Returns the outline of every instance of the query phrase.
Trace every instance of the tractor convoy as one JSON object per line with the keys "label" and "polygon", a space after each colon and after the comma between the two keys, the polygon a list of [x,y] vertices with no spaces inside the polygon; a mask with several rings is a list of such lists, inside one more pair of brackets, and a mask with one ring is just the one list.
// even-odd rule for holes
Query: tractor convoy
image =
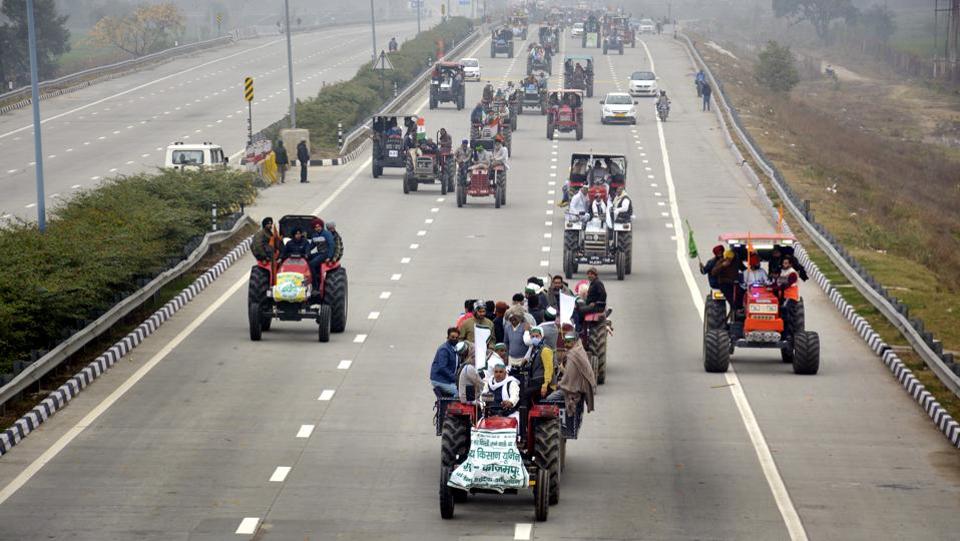
{"label": "tractor convoy", "polygon": [[[478,59],[442,60],[433,63],[427,99],[431,114],[448,116],[467,108],[460,139],[442,129],[427,136],[426,119],[418,114],[377,114],[368,123],[373,179],[381,178],[387,168],[398,169],[403,193],[414,199],[422,186],[435,185],[442,196],[454,192],[457,207],[503,208],[506,204],[510,161],[516,153],[526,159],[523,147],[514,147],[514,133],[523,128],[573,146],[557,203],[564,213],[562,222],[546,222],[562,232],[562,259],[545,262],[563,269],[554,276],[528,278],[522,300],[515,296],[513,306],[470,299],[435,356],[430,375],[435,395],[435,431],[440,440],[439,508],[442,519],[453,519],[456,508],[480,494],[532,495],[534,519],[545,522],[551,506],[559,504],[568,440],[577,440],[585,414],[593,410],[595,394],[608,375],[607,343],[614,330],[606,290],[599,276],[604,267],[620,281],[631,275],[636,215],[627,193],[629,156],[585,143],[584,102],[594,94],[594,57],[589,54],[560,54],[570,46],[566,28],[578,31],[572,43],[622,55],[626,47],[636,48],[638,27],[624,14],[582,11],[580,18],[570,18],[570,10],[556,8],[543,13],[543,24],[533,33],[526,12],[513,13],[490,33],[490,56],[513,58],[516,48],[527,53],[524,78],[503,85],[479,81],[480,100],[472,109],[467,101],[467,80],[481,80]],[[807,279],[793,255],[796,239],[786,234],[722,234],[714,258],[700,268],[711,279],[703,314],[703,367],[708,372],[726,372],[737,348],[775,348],[797,374],[816,374],[821,360],[818,333],[806,331],[803,299],[797,292],[797,278]],[[322,219],[308,215],[286,215],[279,220],[279,227],[258,232],[259,259],[250,271],[247,314],[251,341],[258,342],[275,321],[316,321],[320,343],[347,328],[347,275],[338,255],[330,258]],[[523,348],[501,344],[506,327],[522,336]],[[554,57],[560,55],[557,78],[551,81]],[[513,182],[526,183],[534,180],[520,176]],[[574,279],[582,270],[587,279]]]}

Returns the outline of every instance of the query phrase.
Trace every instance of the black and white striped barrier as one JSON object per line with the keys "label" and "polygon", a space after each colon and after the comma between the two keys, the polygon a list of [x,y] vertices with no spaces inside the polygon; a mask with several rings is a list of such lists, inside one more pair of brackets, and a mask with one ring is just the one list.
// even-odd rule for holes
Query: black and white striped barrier
{"label": "black and white striped barrier", "polygon": [[135,348],[215,280],[234,263],[249,250],[252,240],[252,236],[244,240],[226,255],[216,264],[132,331],[48,396],[29,412],[17,420],[11,427],[0,433],[0,456],[5,454],[55,413],[64,407],[85,388]]}

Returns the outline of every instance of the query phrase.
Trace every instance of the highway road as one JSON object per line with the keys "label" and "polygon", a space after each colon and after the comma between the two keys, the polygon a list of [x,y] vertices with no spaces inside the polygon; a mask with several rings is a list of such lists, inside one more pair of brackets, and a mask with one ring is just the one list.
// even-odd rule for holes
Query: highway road
{"label": "highway road", "polygon": [[[254,76],[253,128],[255,132],[282,118],[289,110],[288,82],[285,40],[281,35],[248,40],[191,55],[41,102],[45,181],[48,208],[76,190],[93,187],[105,178],[148,170],[163,165],[165,147],[175,141],[194,142],[210,141],[223,145],[228,157],[243,149],[247,138],[247,105],[241,96],[244,77]],[[323,84],[351,78],[372,55],[369,25],[349,25],[322,31],[293,35],[294,86],[298,99],[314,96]],[[6,158],[0,170],[0,218],[13,216],[36,219],[36,199],[32,113],[29,107],[0,116],[0,152]],[[391,36],[401,41],[416,34],[416,21],[382,23],[377,26],[378,45],[385,48]],[[422,22],[426,28],[439,21],[435,19]]]}
{"label": "highway road", "polygon": [[[506,207],[471,199],[463,209],[431,186],[403,196],[398,169],[372,180],[369,161],[361,159],[343,167],[311,169],[312,184],[267,189],[253,210],[256,216],[314,212],[335,220],[345,239],[351,310],[346,333],[318,345],[314,324],[277,323],[259,344],[248,341],[245,313],[247,262],[237,264],[126,359],[0,461],[0,539],[314,540],[594,539],[955,539],[960,520],[958,455],[812,283],[803,284],[808,329],[820,331],[823,350],[819,376],[798,377],[770,351],[738,352],[728,375],[706,374],[702,369],[700,308],[706,285],[686,256],[680,221],[689,219],[704,252],[723,231],[769,231],[773,226],[723,143],[715,116],[698,111],[689,58],[677,41],[656,36],[622,56],[604,57],[596,51],[597,96],[586,104],[586,137],[546,141],[543,117],[522,115],[515,137]],[[561,272],[562,212],[555,205],[571,151],[591,149],[625,153],[630,159],[628,189],[637,208],[633,274],[617,282],[611,267],[602,267],[616,330],[610,341],[608,376],[578,440],[569,444],[560,500],[547,522],[534,524],[531,498],[479,496],[458,507],[454,520],[440,520],[438,506],[439,442],[431,425],[433,398],[427,376],[433,354],[466,298],[510,299],[530,275]],[[638,126],[600,126],[598,100],[638,68],[654,68],[674,101],[670,120],[659,125],[651,102],[642,100]],[[445,126],[459,139],[468,130],[468,113],[445,106],[427,113],[422,98],[406,112],[425,112],[430,132]],[[482,58],[485,78],[520,79],[523,61]],[[480,84],[469,85],[468,104],[480,98]],[[566,40],[567,52],[580,52],[575,41]]]}

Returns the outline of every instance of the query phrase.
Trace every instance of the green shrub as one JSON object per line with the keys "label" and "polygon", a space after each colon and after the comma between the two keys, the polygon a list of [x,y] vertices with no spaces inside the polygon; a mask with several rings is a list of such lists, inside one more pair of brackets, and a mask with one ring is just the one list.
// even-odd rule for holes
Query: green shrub
{"label": "green shrub", "polygon": [[234,212],[252,201],[256,193],[250,174],[230,170],[224,171],[190,172],[165,171],[112,179],[96,189],[82,192],[51,213],[46,233],[41,234],[33,223],[22,222],[0,230],[0,284],[0,372],[8,372],[13,360],[28,358],[31,350],[52,348],[68,331],[79,329],[115,304],[117,298],[138,289],[137,280],[151,278],[168,267],[173,259],[180,260],[187,242],[209,230],[211,207],[215,202],[221,215]]}
{"label": "green shrub", "polygon": [[[455,17],[429,30],[422,32],[415,38],[403,43],[398,51],[388,55],[394,69],[382,72],[374,69],[372,61],[362,65],[352,79],[326,86],[314,97],[298,101],[296,106],[298,127],[310,130],[311,147],[315,153],[337,153],[337,124],[342,123],[345,132],[364,121],[392,98],[394,82],[402,89],[426,68],[428,58],[435,59],[437,43],[442,40],[447,50],[464,38],[473,30],[473,23],[467,18]],[[269,138],[276,141],[280,129],[289,126],[289,115],[262,131]]]}
{"label": "green shrub", "polygon": [[755,78],[760,85],[776,92],[788,92],[800,81],[794,57],[788,46],[781,46],[775,41],[769,41],[764,49],[760,52],[755,69]]}

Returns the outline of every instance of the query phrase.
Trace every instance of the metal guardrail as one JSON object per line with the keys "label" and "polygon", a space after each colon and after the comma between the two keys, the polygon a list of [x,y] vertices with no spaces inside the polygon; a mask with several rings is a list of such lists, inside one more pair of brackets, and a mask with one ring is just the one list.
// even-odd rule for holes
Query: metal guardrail
{"label": "metal guardrail", "polygon": [[[41,94],[50,89],[60,89],[74,85],[81,81],[88,79],[94,79],[118,71],[127,71],[144,65],[171,57],[230,43],[235,40],[232,34],[204,41],[171,48],[135,59],[126,60],[107,65],[84,70],[55,79],[44,81],[39,83]],[[31,89],[28,85],[21,88],[0,94],[0,102],[16,100],[20,98],[29,102]]]}
{"label": "metal guardrail", "polygon": [[[387,114],[400,104],[405,103],[414,95],[422,90],[421,86],[430,73],[432,66],[425,69],[422,73],[408,83],[404,89],[393,99],[382,106],[373,116]],[[341,154],[349,153],[357,138],[364,136],[371,127],[371,120],[368,119],[353,128],[344,136]],[[478,37],[486,35],[482,24],[465,37],[453,48],[445,54],[444,58],[458,55],[475,42]]]}
{"label": "metal guardrail", "polygon": [[736,111],[730,104],[722,85],[712,72],[688,36],[678,32],[677,37],[685,40],[697,63],[701,66],[716,91],[713,95],[732,121],[732,127],[738,138],[756,163],[768,178],[784,204],[806,233],[859,292],[903,335],[923,361],[954,394],[960,396],[960,377],[954,370],[957,365],[952,362],[952,355],[933,350],[935,343],[931,333],[922,332],[923,324],[919,319],[908,320],[906,306],[900,302],[891,298],[889,294],[822,225],[813,221],[811,212],[806,208],[802,199],[788,184],[777,168],[766,157],[744,127]]}
{"label": "metal guardrail", "polygon": [[162,288],[194,266],[204,257],[211,246],[224,242],[230,238],[245,225],[257,223],[250,217],[244,213],[236,221],[231,229],[207,233],[188,257],[175,266],[163,272],[142,288],[119,302],[96,320],[83,329],[75,333],[26,368],[0,389],[0,405],[4,405],[35,383],[86,345],[97,338],[145,302]]}

